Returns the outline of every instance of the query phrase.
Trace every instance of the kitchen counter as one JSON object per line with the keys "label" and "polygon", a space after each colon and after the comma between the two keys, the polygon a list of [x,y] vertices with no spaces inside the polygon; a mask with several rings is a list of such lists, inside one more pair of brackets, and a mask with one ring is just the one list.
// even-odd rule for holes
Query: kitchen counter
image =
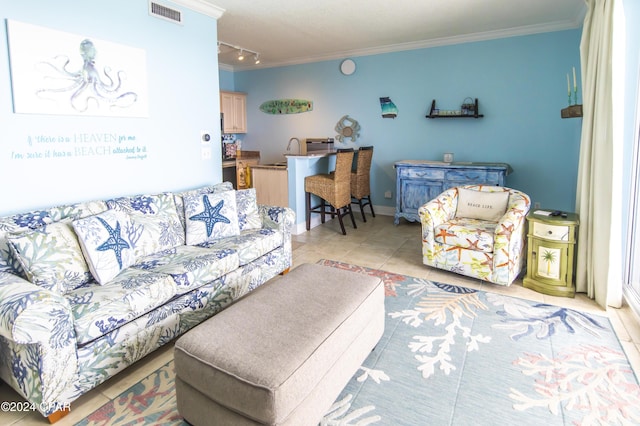
{"label": "kitchen counter", "polygon": [[311,151],[310,153],[304,154],[284,154],[286,158],[290,157],[301,158],[320,158],[330,156],[332,156],[336,154],[336,150],[332,150],[325,150]]}
{"label": "kitchen counter", "polygon": [[286,170],[287,168],[287,164],[285,163],[275,163],[271,164],[256,164],[252,166],[251,165],[251,169],[273,169],[277,170],[282,169]]}
{"label": "kitchen counter", "polygon": [[[310,154],[302,155],[285,154],[287,161],[288,187],[288,206],[293,209],[296,215],[296,222],[292,233],[299,234],[306,232],[306,214],[304,182],[305,177],[317,174],[328,173],[335,169],[335,150],[326,150],[322,151],[314,151]],[[320,220],[319,215],[312,215],[311,227],[320,226]],[[316,196],[312,202],[316,204],[318,201]]]}

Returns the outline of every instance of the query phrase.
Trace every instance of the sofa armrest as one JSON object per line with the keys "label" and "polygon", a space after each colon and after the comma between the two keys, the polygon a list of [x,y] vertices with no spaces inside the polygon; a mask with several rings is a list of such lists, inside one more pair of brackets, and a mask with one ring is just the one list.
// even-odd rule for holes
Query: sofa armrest
{"label": "sofa armrest", "polygon": [[258,208],[262,223],[262,228],[277,229],[290,236],[295,222],[295,214],[293,210],[287,207],[258,205]]}
{"label": "sofa armrest", "polygon": [[0,335],[18,344],[34,344],[38,343],[53,348],[58,348],[72,344],[75,348],[76,337],[74,332],[72,311],[67,301],[63,296],[33,284],[22,278],[6,272],[0,272]]}

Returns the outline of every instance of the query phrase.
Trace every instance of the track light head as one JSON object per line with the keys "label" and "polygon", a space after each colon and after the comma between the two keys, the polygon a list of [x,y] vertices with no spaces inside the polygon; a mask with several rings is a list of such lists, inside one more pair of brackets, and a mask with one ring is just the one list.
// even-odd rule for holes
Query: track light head
{"label": "track light head", "polygon": [[[235,45],[227,43],[223,41],[217,41],[218,49],[218,54],[226,53],[234,51],[237,51],[237,60],[242,62],[245,58],[245,53],[253,55],[253,60],[256,65],[260,63],[260,56],[259,52],[254,51]],[[232,50],[225,49],[227,48]]]}

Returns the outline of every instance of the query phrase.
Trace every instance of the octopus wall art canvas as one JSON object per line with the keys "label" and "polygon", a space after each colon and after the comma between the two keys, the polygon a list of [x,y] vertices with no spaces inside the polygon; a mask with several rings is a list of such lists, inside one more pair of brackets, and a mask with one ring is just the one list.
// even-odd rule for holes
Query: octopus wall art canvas
{"label": "octopus wall art canvas", "polygon": [[144,50],[97,39],[10,20],[8,26],[14,113],[134,117],[148,117],[146,58]]}

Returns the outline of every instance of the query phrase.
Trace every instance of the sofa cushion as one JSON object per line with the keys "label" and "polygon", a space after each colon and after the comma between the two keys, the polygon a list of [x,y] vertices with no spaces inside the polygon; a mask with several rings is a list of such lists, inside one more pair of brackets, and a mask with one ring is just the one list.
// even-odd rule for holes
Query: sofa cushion
{"label": "sofa cushion", "polygon": [[253,230],[243,231],[240,235],[202,243],[198,246],[214,249],[232,249],[238,253],[239,265],[243,266],[250,263],[273,250],[283,245],[283,234],[272,229],[259,229]]}
{"label": "sofa cushion", "polygon": [[250,188],[248,189],[240,190],[236,191],[236,198],[237,208],[239,227],[240,231],[261,228],[262,224],[258,209],[257,203],[256,192],[255,188]]}
{"label": "sofa cushion", "polygon": [[203,242],[231,236],[238,235],[239,231],[235,191],[227,191],[216,194],[208,194],[185,197],[186,239],[186,244],[191,245],[196,245]]}
{"label": "sofa cushion", "polygon": [[74,318],[74,325],[79,345],[85,344],[162,305],[175,296],[176,292],[176,286],[173,280],[167,275],[134,268],[128,268],[111,281],[102,286],[93,282],[68,293],[66,297],[70,303]]}
{"label": "sofa cushion", "polygon": [[133,244],[130,237],[134,230],[130,218],[126,213],[115,210],[108,210],[103,213],[74,221],[73,226],[80,242],[81,247],[90,269],[94,277],[100,284],[104,284],[118,275],[122,270],[135,263],[135,255],[133,249]]}
{"label": "sofa cushion", "polygon": [[92,280],[92,276],[84,257],[76,235],[72,228],[70,221],[62,221],[43,226],[39,229],[7,237],[29,281],[44,288],[63,294]]}
{"label": "sofa cushion", "polygon": [[494,241],[494,234],[497,223],[478,219],[460,218],[455,218],[440,225],[435,228],[435,241],[450,246],[490,253],[493,251]]}
{"label": "sofa cushion", "polygon": [[134,267],[148,271],[166,274],[172,277],[177,287],[177,294],[182,294],[215,280],[239,267],[238,255],[236,251],[228,249],[206,249],[195,246],[180,246],[169,250],[148,256],[137,263]]}
{"label": "sofa cushion", "polygon": [[185,244],[185,233],[179,218],[173,194],[164,193],[153,195],[141,195],[133,197],[122,197],[106,201],[107,205],[112,209],[126,212],[131,218],[135,231],[131,239],[132,240],[135,257],[139,258],[174,247]]}
{"label": "sofa cushion", "polygon": [[458,193],[457,208],[455,217],[460,218],[466,218],[479,219],[497,222],[505,214],[509,198],[509,191],[494,192],[484,191],[479,191],[463,188],[458,188]]}

